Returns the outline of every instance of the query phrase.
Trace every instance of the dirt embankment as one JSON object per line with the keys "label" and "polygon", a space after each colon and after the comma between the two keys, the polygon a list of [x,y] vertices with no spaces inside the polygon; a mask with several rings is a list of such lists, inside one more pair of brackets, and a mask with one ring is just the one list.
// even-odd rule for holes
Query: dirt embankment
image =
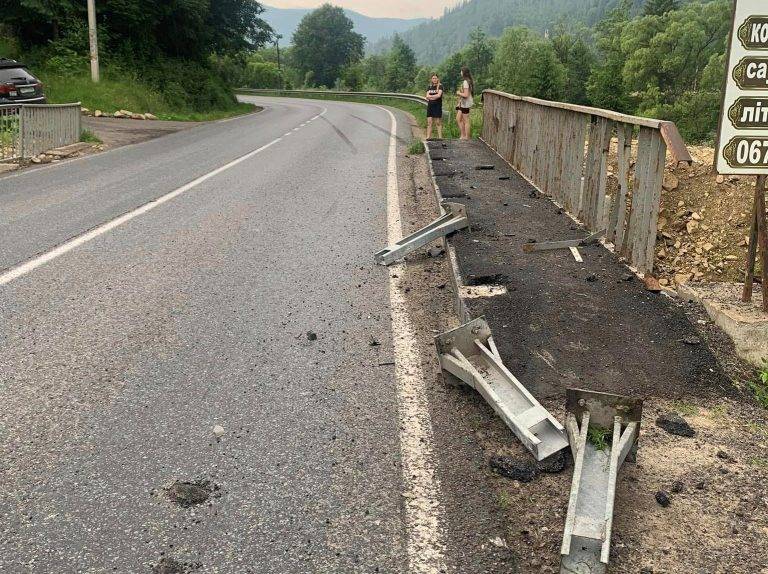
{"label": "dirt embankment", "polygon": [[687,282],[743,282],[744,263],[750,228],[752,200],[754,196],[755,178],[744,176],[718,176],[713,167],[714,150],[710,147],[688,146],[695,163],[689,166],[683,164],[676,166],[673,161],[668,162],[664,181],[656,249],[655,273],[669,286]]}

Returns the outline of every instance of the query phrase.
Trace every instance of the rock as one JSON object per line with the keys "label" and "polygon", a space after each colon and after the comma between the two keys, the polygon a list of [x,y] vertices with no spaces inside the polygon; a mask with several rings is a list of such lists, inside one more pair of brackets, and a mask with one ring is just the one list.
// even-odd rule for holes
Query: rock
{"label": "rock", "polygon": [[686,227],[688,234],[692,234],[699,226],[699,225],[698,221],[692,220],[687,222]]}
{"label": "rock", "polygon": [[715,180],[717,184],[723,184],[725,180],[724,176],[722,175],[718,175]]}
{"label": "rock", "polygon": [[536,463],[536,469],[540,472],[551,474],[561,473],[567,467],[567,459],[565,455],[565,451],[562,450],[557,453],[543,460]]}
{"label": "rock", "polygon": [[150,113],[145,113],[147,114],[144,114],[146,120],[157,121],[158,119],[158,117]]}
{"label": "rock", "polygon": [[598,280],[598,279],[597,275],[593,274],[591,274],[586,277],[586,281],[589,282],[597,282]]}
{"label": "rock", "polygon": [[668,493],[662,490],[660,490],[655,494],[655,498],[658,504],[664,508],[668,507],[671,503],[671,501]]}
{"label": "rock", "polygon": [[120,111],[116,111],[113,115],[114,118],[124,118],[127,116]]}
{"label": "rock", "polygon": [[685,273],[679,273],[674,275],[674,280],[676,284],[681,285],[686,283],[690,280],[691,276],[691,274]]}
{"label": "rock", "polygon": [[659,280],[659,284],[663,287],[669,286],[670,283],[668,279],[664,278]]}
{"label": "rock", "polygon": [[662,288],[659,282],[654,276],[650,275],[646,275],[644,278],[644,286],[647,291],[657,293],[662,291]]}
{"label": "rock", "polygon": [[683,482],[678,480],[673,483],[670,489],[672,493],[679,493],[683,492],[684,488],[684,486]]}
{"label": "rock", "polygon": [[308,331],[306,334],[307,339],[310,341],[316,341],[318,337],[316,333],[312,331]]}
{"label": "rock", "polygon": [[169,499],[183,508],[188,508],[206,502],[210,496],[210,490],[207,484],[176,481],[167,491]]}
{"label": "rock", "polygon": [[505,477],[525,483],[530,482],[535,478],[538,472],[536,467],[530,463],[515,460],[509,457],[501,456],[494,456],[490,461],[490,466],[494,472]]}
{"label": "rock", "polygon": [[674,435],[689,438],[695,436],[695,431],[684,418],[683,418],[677,413],[671,412],[663,414],[657,418],[656,425],[669,433]]}
{"label": "rock", "polygon": [[703,245],[703,249],[707,252],[711,251],[714,247],[715,246],[711,243],[708,242]]}
{"label": "rock", "polygon": [[728,462],[735,462],[735,459],[729,454],[725,451],[720,449],[717,453],[717,457]]}
{"label": "rock", "polygon": [[440,256],[445,253],[445,250],[441,247],[434,247],[429,250],[428,253],[430,257],[435,258]]}
{"label": "rock", "polygon": [[225,430],[222,426],[218,425],[217,425],[213,427],[213,432],[216,437],[219,438],[225,434]]}
{"label": "rock", "polygon": [[94,112],[94,116],[97,117],[102,117],[104,115],[102,111],[101,110],[97,110]]}
{"label": "rock", "polygon": [[691,216],[693,220],[700,221],[703,219],[701,215],[699,213],[695,212],[693,212]]}
{"label": "rock", "polygon": [[679,179],[675,175],[671,174],[665,174],[663,182],[663,189],[669,191],[673,191],[677,189],[679,185]]}

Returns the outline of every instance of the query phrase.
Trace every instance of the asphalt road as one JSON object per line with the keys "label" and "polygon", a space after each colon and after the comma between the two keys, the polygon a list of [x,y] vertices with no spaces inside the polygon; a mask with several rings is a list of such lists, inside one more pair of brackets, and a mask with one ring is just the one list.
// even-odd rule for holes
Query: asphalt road
{"label": "asphalt road", "polygon": [[[387,242],[387,168],[390,116],[373,106],[264,99],[264,112],[226,122],[203,125],[151,141],[63,164],[0,178],[0,303],[0,573],[176,572],[173,564],[212,573],[408,572],[408,519],[404,507],[397,387],[391,362],[392,344],[388,270],[372,266],[372,254]],[[168,489],[176,480],[202,483],[211,495],[204,504],[184,509],[169,499]],[[178,189],[176,196],[106,230],[103,226]],[[94,236],[46,261],[46,255],[93,229]],[[408,122],[400,115],[400,138],[410,140]],[[225,429],[220,439],[212,431],[217,424]]]}

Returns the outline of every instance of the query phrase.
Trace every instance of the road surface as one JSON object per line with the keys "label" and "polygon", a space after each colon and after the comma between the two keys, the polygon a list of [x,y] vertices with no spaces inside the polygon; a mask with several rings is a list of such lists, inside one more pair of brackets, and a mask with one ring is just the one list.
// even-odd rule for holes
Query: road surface
{"label": "road surface", "polygon": [[[443,504],[454,479],[468,483],[482,475],[483,461],[471,447],[456,471],[440,485],[441,462],[427,396],[412,342],[407,307],[399,298],[398,272],[372,266],[372,255],[400,230],[396,152],[411,138],[406,117],[374,106],[314,101],[260,99],[265,111],[246,117],[196,127],[151,141],[71,162],[0,177],[0,571],[12,573],[195,572],[280,573],[329,572],[486,572],[498,557],[480,545],[499,527],[480,505],[453,513]],[[196,484],[205,502],[184,509],[172,499],[176,481]],[[472,545],[467,544],[463,528],[472,529]]]}

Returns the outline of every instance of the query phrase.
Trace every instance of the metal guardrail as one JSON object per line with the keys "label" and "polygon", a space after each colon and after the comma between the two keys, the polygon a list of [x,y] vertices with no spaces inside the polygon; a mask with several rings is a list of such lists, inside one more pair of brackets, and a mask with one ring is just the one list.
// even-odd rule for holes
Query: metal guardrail
{"label": "metal guardrail", "polygon": [[27,159],[38,155],[46,151],[78,142],[81,135],[81,103],[56,105],[36,105],[28,104],[0,106],[0,161]]}
{"label": "metal guardrail", "polygon": [[[606,230],[606,239],[615,246],[615,250],[642,272],[650,272],[653,267],[659,209],[667,147],[678,162],[692,162],[691,157],[674,123],[622,114],[602,109],[517,96],[493,90],[484,91],[484,113],[483,140],[524,176],[593,231]],[[609,156],[615,132],[617,139],[617,167],[618,191],[607,196]],[[632,166],[633,144],[636,150],[636,161]]]}
{"label": "metal guardrail", "polygon": [[360,97],[383,98],[392,98],[412,101],[426,105],[427,101],[425,97],[412,94],[394,93],[364,92],[339,91],[321,90],[293,90],[271,89],[254,89],[242,88],[235,91],[241,93],[259,95],[268,95],[275,94],[281,96],[323,95],[338,97]]}

